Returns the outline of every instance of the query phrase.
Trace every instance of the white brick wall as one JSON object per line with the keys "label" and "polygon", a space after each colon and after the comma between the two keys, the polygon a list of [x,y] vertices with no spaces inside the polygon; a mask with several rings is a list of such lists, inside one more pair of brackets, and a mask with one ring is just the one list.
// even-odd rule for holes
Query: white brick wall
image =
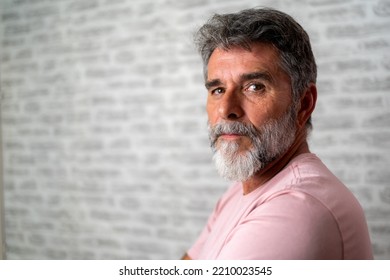
{"label": "white brick wall", "polygon": [[390,1],[334,0],[239,1],[197,0],[184,1],[164,0],[89,0],[85,1],[3,0],[1,7],[1,119],[3,134],[3,154],[6,252],[8,259],[178,259],[197,236],[217,198],[228,185],[217,176],[211,160],[206,131],[205,98],[200,60],[192,45],[192,34],[213,12],[229,12],[260,5],[273,6],[293,15],[310,33],[319,68],[319,101],[313,120],[314,128],[310,146],[351,189],[362,203],[367,216],[376,259],[390,259],[390,72]]}

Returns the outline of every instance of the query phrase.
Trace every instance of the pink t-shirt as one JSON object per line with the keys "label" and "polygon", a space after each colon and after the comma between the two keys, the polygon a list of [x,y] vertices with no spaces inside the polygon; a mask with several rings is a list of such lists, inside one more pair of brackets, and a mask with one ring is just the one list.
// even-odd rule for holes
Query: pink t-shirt
{"label": "pink t-shirt", "polygon": [[222,196],[198,239],[187,253],[193,259],[331,259],[373,259],[371,244],[364,214],[360,205],[353,195],[326,167],[314,154],[307,153],[294,158],[286,167],[267,183],[246,195],[242,194],[242,183],[236,183]]}

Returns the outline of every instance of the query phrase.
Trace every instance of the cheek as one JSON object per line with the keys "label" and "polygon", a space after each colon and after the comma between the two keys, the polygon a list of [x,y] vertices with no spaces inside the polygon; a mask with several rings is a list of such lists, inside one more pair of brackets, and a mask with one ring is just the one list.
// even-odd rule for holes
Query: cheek
{"label": "cheek", "polygon": [[267,99],[269,100],[264,100],[255,104],[249,104],[245,107],[245,111],[247,116],[251,123],[257,127],[261,127],[265,123],[272,119],[277,119],[281,116],[286,112],[288,106],[286,105],[284,101],[277,100],[271,99]]}
{"label": "cheek", "polygon": [[265,105],[261,106],[249,106],[245,108],[246,116],[248,118],[249,122],[253,124],[254,126],[258,128],[262,126],[265,122],[271,118],[272,118],[272,116],[269,111],[269,108]]}

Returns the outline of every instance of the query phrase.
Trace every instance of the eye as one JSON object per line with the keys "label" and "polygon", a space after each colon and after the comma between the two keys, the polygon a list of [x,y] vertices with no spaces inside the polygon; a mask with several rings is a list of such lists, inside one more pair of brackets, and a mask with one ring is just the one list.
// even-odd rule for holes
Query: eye
{"label": "eye", "polygon": [[247,92],[254,93],[259,93],[263,92],[265,88],[264,84],[258,83],[253,83],[251,84],[245,88],[246,93]]}
{"label": "eye", "polygon": [[211,95],[219,95],[223,93],[224,93],[224,89],[222,88],[216,88],[210,91]]}

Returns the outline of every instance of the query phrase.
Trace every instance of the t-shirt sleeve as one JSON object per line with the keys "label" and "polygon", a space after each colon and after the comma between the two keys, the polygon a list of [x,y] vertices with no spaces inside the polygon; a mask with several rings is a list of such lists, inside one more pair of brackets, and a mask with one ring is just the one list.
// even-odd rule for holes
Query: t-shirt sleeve
{"label": "t-shirt sleeve", "polygon": [[199,259],[199,256],[204,245],[207,239],[209,233],[208,224],[203,228],[203,229],[201,233],[195,242],[192,246],[188,251],[187,253],[190,258],[194,260]]}
{"label": "t-shirt sleeve", "polygon": [[331,212],[318,200],[305,193],[299,192],[293,192],[276,196],[253,210],[229,235],[224,246],[219,254],[218,259],[334,259],[342,258],[342,252],[340,248],[341,237],[337,228],[337,224]]}
{"label": "t-shirt sleeve", "polygon": [[199,236],[187,253],[191,259],[198,259],[208,238],[211,231],[214,226],[215,222],[219,215],[221,210],[234,193],[236,188],[241,188],[240,184],[233,184],[228,190],[218,201],[209,217],[205,226],[201,232]]}
{"label": "t-shirt sleeve", "polygon": [[209,217],[205,226],[197,239],[190,249],[189,249],[187,253],[190,258],[194,260],[199,259],[199,256],[207,239],[212,228],[217,215],[217,210],[215,209]]}

